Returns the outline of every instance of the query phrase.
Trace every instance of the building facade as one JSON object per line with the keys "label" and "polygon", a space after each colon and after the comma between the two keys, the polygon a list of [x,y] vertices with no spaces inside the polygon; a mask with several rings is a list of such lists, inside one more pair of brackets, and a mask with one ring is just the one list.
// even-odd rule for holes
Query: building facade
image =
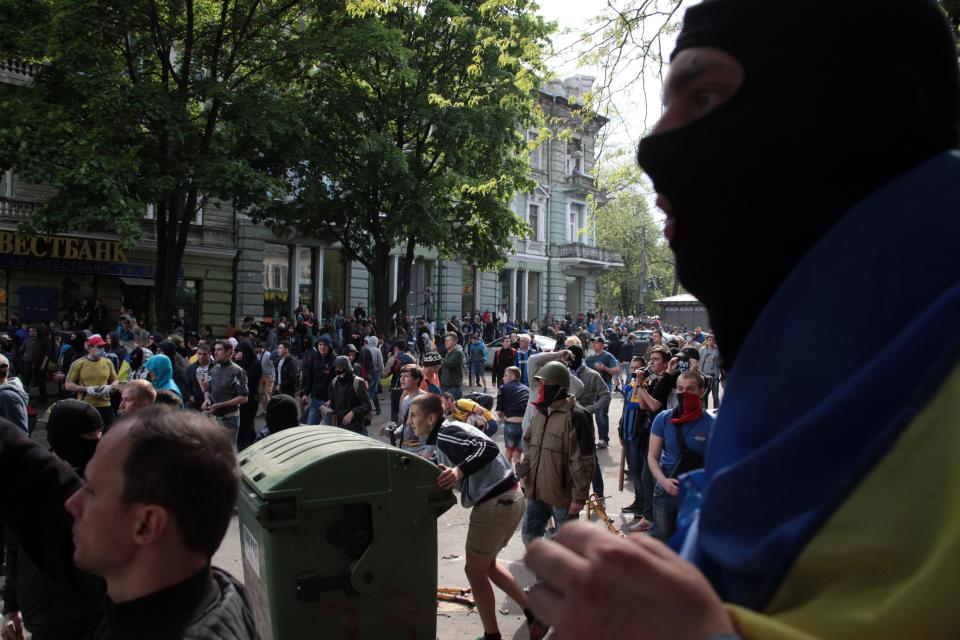
{"label": "building facade", "polygon": [[[623,265],[619,253],[597,247],[589,213],[590,201],[602,201],[605,196],[595,185],[593,175],[596,134],[607,121],[600,116],[584,123],[575,113],[594,79],[586,75],[549,82],[539,96],[539,104],[545,116],[545,131],[528,131],[529,138],[542,141],[531,153],[530,166],[537,187],[530,193],[516,195],[512,208],[531,228],[530,236],[512,239],[512,251],[501,270],[479,272],[467,259],[439,260],[435,251],[421,247],[416,253],[406,307],[407,314],[444,320],[467,312],[504,309],[510,319],[525,320],[595,310],[596,282],[601,272]],[[372,290],[370,275],[363,266],[346,258],[337,245],[304,238],[281,239],[240,215],[237,284],[239,317],[287,317],[299,303],[316,310],[314,301],[321,300],[324,318],[341,309],[348,313],[362,301],[369,310]],[[396,250],[389,267],[390,300],[395,299],[400,275],[400,249]]]}

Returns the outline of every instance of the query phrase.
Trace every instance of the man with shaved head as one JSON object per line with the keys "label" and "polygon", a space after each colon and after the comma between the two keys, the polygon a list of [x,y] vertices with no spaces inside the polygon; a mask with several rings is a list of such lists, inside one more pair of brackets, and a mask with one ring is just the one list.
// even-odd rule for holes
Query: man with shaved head
{"label": "man with shaved head", "polygon": [[122,399],[118,411],[119,416],[126,416],[138,410],[153,405],[157,396],[157,392],[149,380],[142,379],[130,381],[124,384],[122,389],[121,396]]}
{"label": "man with shaved head", "polygon": [[[41,570],[85,590],[81,594],[98,610],[98,620],[90,636],[96,638],[189,638],[246,640],[257,637],[252,615],[242,584],[210,563],[230,523],[238,491],[239,470],[229,434],[201,413],[146,407],[117,421],[101,440],[82,478],[6,420],[0,420],[0,519],[12,530],[23,550]],[[98,575],[102,581],[83,581],[82,574]]]}

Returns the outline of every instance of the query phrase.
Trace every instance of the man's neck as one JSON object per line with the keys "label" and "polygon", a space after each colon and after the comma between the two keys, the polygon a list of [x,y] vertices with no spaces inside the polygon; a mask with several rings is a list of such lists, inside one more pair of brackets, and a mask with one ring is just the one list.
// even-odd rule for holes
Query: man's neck
{"label": "man's neck", "polygon": [[200,554],[192,553],[184,556],[182,548],[176,552],[166,553],[156,553],[140,562],[133,562],[119,575],[106,578],[108,595],[114,603],[122,603],[138,599],[177,584],[196,574],[210,562]]}

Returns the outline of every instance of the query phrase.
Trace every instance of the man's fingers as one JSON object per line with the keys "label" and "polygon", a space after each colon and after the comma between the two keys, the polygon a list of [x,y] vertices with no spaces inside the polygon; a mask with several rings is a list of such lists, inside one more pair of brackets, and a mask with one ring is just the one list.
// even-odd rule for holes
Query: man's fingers
{"label": "man's fingers", "polygon": [[[537,539],[531,543],[523,561],[532,572],[543,578],[545,582],[555,588],[565,589],[573,587],[571,582],[575,576],[582,575],[588,570],[589,566],[587,560],[559,544],[541,539]],[[562,529],[570,525],[563,525]]]}
{"label": "man's fingers", "polygon": [[530,609],[535,613],[537,619],[555,628],[553,637],[557,637],[559,630],[565,627],[565,615],[569,614],[571,605],[563,594],[544,584],[537,584],[530,589],[528,596]]}

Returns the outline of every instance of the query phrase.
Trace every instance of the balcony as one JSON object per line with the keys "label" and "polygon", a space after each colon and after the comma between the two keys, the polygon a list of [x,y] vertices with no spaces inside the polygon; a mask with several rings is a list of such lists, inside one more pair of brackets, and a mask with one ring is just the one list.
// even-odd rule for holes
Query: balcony
{"label": "balcony", "polygon": [[563,190],[572,193],[578,193],[586,195],[592,194],[596,194],[597,190],[595,184],[595,178],[583,173],[575,171],[564,178],[563,184],[564,184]]}
{"label": "balcony", "polygon": [[0,218],[9,219],[29,219],[39,207],[40,203],[33,201],[20,200],[4,197],[0,197]]}
{"label": "balcony", "polygon": [[623,266],[623,259],[619,252],[580,243],[569,243],[551,246],[551,256],[560,260],[570,262],[580,262],[610,268]]}
{"label": "balcony", "polygon": [[524,254],[547,257],[547,243],[537,241],[527,238],[513,238],[513,247],[518,254]]}
{"label": "balcony", "polygon": [[32,83],[33,78],[40,69],[40,65],[27,63],[15,60],[5,59],[0,59],[0,82],[22,86]]}

